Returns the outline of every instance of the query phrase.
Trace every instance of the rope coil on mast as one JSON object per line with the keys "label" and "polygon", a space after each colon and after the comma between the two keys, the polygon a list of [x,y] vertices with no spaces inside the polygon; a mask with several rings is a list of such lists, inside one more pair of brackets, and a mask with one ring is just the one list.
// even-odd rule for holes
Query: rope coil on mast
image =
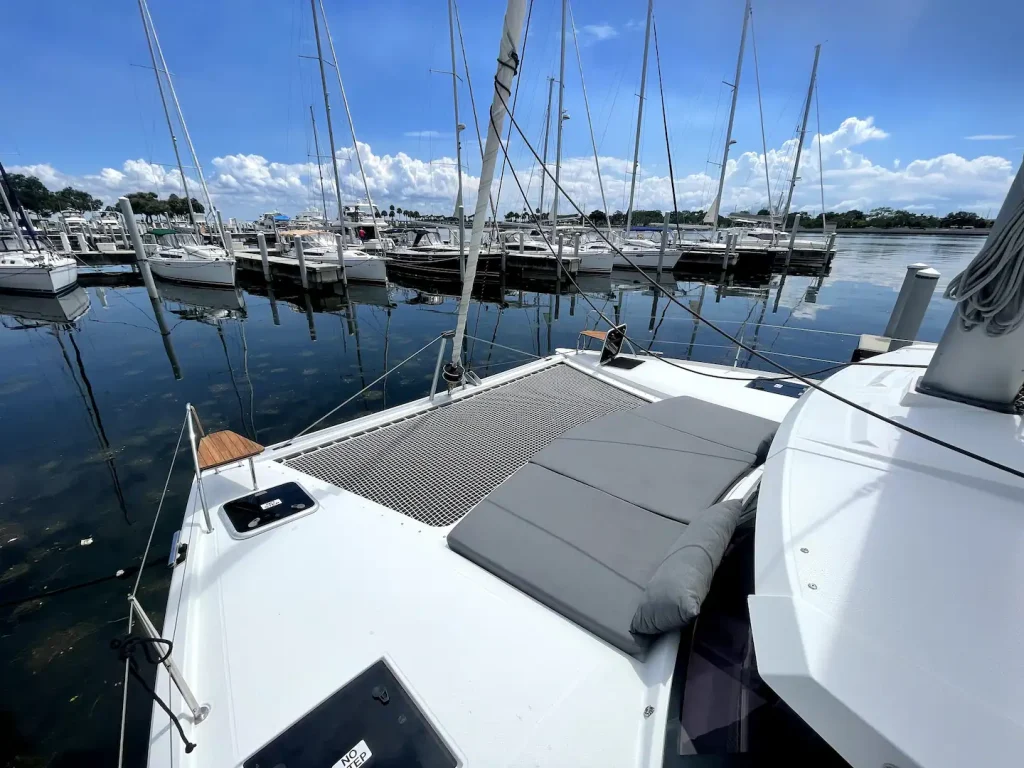
{"label": "rope coil on mast", "polygon": [[953,278],[947,287],[943,297],[957,301],[956,311],[963,329],[967,331],[983,325],[986,335],[996,337],[1013,332],[1024,323],[1024,198],[1016,206],[1006,227],[990,235],[982,249],[965,270]]}

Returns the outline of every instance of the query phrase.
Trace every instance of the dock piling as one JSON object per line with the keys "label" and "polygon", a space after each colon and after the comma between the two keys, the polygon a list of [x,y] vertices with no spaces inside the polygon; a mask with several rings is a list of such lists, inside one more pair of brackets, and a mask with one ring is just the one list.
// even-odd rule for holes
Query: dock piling
{"label": "dock piling", "polygon": [[153,279],[142,240],[139,232],[130,201],[125,197],[120,197],[118,204],[124,216],[125,222],[135,253],[136,259],[150,298],[158,302],[160,297]]}
{"label": "dock piling", "polygon": [[335,240],[343,285],[347,295],[348,289],[348,282],[347,271],[344,259],[343,237],[339,234],[335,234]]}
{"label": "dock piling", "polygon": [[271,277],[269,261],[269,256],[266,244],[266,239],[264,233],[261,232],[257,234],[257,241],[260,253],[264,278],[267,282],[271,282]]}
{"label": "dock piling", "polygon": [[799,229],[801,215],[799,212],[795,214],[794,222],[790,235],[790,237],[784,266],[787,270],[790,264],[795,244],[796,236]]}
{"label": "dock piling", "polygon": [[294,239],[295,248],[299,267],[300,279],[301,286],[304,291],[308,291],[308,278],[307,274],[303,247],[301,237],[297,236]]}

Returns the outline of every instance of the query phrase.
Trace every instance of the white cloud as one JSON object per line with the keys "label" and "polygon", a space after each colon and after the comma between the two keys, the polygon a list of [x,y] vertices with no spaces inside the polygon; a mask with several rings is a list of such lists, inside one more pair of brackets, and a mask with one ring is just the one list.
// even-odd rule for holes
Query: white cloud
{"label": "white cloud", "polygon": [[[997,211],[1013,177],[1015,162],[989,154],[969,159],[952,153],[885,166],[868,158],[869,147],[889,137],[871,118],[849,117],[830,133],[811,138],[804,150],[792,210],[817,211],[820,207],[818,141],[821,145],[825,207],[831,210],[868,209],[885,205],[944,213],[951,210]],[[276,162],[256,154],[236,154],[214,158],[206,169],[211,193],[226,215],[253,218],[266,210],[298,211],[322,200],[316,164]],[[428,162],[403,152],[377,155],[368,144],[359,143],[373,201],[435,213],[451,213],[459,180],[453,157],[441,157]],[[106,168],[81,176],[71,176],[45,163],[15,167],[10,170],[38,176],[52,190],[71,184],[111,203],[125,192],[152,190],[162,195],[183,193],[177,169],[130,158],[119,168]],[[776,202],[791,173],[797,142],[791,140],[765,153],[741,152],[729,159],[722,212],[766,207],[765,165],[772,182]],[[562,166],[562,186],[587,211],[603,207],[591,156],[567,157]],[[679,209],[707,208],[717,186],[717,173],[698,172],[678,175],[674,182]],[[626,209],[630,162],[627,158],[601,157],[601,168],[609,210]],[[641,167],[635,207],[665,210],[673,206],[669,176]],[[351,146],[337,151],[343,201],[352,202],[364,197],[363,185]],[[524,207],[517,190],[506,174],[498,215]],[[531,206],[536,207],[540,184],[539,170],[525,165],[516,168],[524,186],[534,172],[529,194]],[[465,208],[474,208],[478,178],[464,174]],[[322,166],[328,203],[334,198],[333,172],[328,162]],[[199,184],[190,178],[190,193],[199,198]],[[564,200],[559,210],[570,210]]]}
{"label": "white cloud", "polygon": [[440,138],[449,135],[435,130],[423,130],[419,131],[410,131],[402,133],[405,137],[418,138]]}
{"label": "white cloud", "polygon": [[612,26],[605,22],[598,24],[592,24],[584,25],[581,29],[581,36],[584,43],[594,43],[603,41],[614,38],[618,36],[618,31]]}
{"label": "white cloud", "polygon": [[1010,140],[1016,138],[1016,135],[1000,134],[977,134],[975,135],[965,136],[964,139],[972,141],[993,141]]}

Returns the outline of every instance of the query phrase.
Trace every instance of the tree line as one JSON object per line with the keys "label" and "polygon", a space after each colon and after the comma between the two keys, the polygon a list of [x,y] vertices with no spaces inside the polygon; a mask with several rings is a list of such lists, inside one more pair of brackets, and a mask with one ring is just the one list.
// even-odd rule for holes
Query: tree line
{"label": "tree line", "polygon": [[[960,229],[990,228],[994,222],[973,212],[963,211],[952,212],[941,217],[885,207],[877,207],[866,213],[856,209],[840,212],[825,212],[826,224],[835,225],[839,230],[850,229],[877,228],[887,229],[896,228],[923,229],[954,228]],[[603,210],[594,210],[587,215],[596,226],[625,226],[627,215],[619,209],[608,216]],[[662,226],[665,212],[657,210],[634,210],[632,217],[632,226]],[[695,225],[704,223],[705,210],[686,210],[669,213],[669,224]],[[532,212],[527,209],[520,211],[509,211],[503,216],[506,222],[535,222],[542,218],[539,208]],[[801,212],[800,229],[811,230],[822,228],[822,216]],[[726,227],[732,226],[733,222],[729,217],[719,216],[719,226]],[[797,213],[789,213],[785,228],[792,229]],[[757,216],[769,217],[769,209],[759,209]],[[746,211],[733,213],[734,217],[753,215]],[[777,218],[776,225],[781,223]]]}

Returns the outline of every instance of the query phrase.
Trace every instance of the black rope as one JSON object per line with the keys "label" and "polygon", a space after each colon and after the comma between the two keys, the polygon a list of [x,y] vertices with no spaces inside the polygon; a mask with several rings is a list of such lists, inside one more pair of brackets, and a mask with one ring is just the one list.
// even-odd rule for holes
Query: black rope
{"label": "black rope", "polygon": [[[150,695],[153,699],[169,717],[171,721],[176,728],[185,746],[185,753],[191,753],[197,745],[189,741],[179,720],[168,706],[140,674],[138,661],[135,654],[138,649],[142,648],[146,661],[154,666],[164,663],[170,656],[173,649],[173,642],[162,638],[136,637],[128,636],[122,640],[118,639],[112,640],[110,645],[113,650],[117,651],[119,660],[127,662],[129,672]],[[161,645],[166,646],[166,652],[161,654],[155,648]]]}
{"label": "black rope", "polygon": [[[1024,472],[951,443],[885,416],[823,387],[806,376],[799,374],[746,344],[678,300],[675,296],[644,272],[624,253],[607,238],[555,179],[532,146],[510,111],[508,117],[527,148],[555,186],[556,194],[561,193],[586,223],[616,254],[620,256],[648,282],[669,300],[742,349],[786,374],[783,378],[792,378],[850,407],[887,424],[892,427],[1024,480]],[[507,148],[502,144],[502,150],[521,192],[522,188],[509,157]],[[696,371],[657,356],[662,362],[692,373]],[[701,372],[699,374],[719,378],[733,378]],[[501,98],[500,90],[496,88],[495,92]],[[492,128],[496,128],[492,115]],[[507,112],[508,107],[502,99]],[[597,310],[605,320],[603,313]]]}

